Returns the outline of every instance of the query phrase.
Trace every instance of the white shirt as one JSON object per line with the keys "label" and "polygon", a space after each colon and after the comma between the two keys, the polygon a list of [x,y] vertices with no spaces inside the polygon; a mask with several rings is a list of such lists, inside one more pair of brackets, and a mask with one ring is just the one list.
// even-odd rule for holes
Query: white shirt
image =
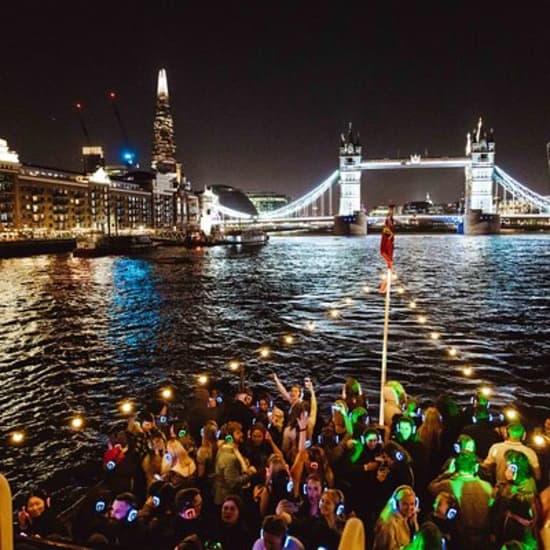
{"label": "white shirt", "polygon": [[510,449],[521,452],[526,455],[533,471],[536,479],[540,479],[540,470],[539,461],[536,453],[530,448],[520,442],[510,441],[504,441],[504,442],[493,444],[490,448],[488,454],[483,463],[483,466],[489,466],[496,465],[496,482],[506,482],[506,477],[507,463],[504,456],[506,452]]}

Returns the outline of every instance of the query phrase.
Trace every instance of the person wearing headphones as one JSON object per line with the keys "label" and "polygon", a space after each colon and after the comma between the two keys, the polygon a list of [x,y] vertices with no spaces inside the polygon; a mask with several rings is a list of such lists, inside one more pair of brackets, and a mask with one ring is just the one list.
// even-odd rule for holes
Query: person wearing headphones
{"label": "person wearing headphones", "polygon": [[281,516],[273,515],[267,515],[263,520],[260,534],[260,538],[255,541],[252,550],[304,550],[304,545],[296,538],[288,534],[287,529],[287,525]]}
{"label": "person wearing headphones", "polygon": [[506,429],[507,437],[506,441],[492,445],[485,459],[481,465],[485,468],[496,468],[496,483],[506,482],[506,471],[508,467],[505,457],[505,452],[511,449],[524,453],[527,457],[532,468],[535,479],[540,480],[541,475],[539,462],[536,452],[522,443],[526,433],[524,426],[516,422],[508,425]]}
{"label": "person wearing headphones", "polygon": [[223,425],[221,430],[224,436],[224,441],[216,453],[215,464],[214,495],[214,505],[221,506],[226,497],[232,494],[237,494],[241,496],[244,487],[250,483],[250,479],[256,472],[256,468],[250,465],[240,452],[239,447],[242,443],[244,439],[244,435],[241,423],[231,421]]}
{"label": "person wearing headphones", "polygon": [[208,536],[211,531],[211,527],[203,514],[203,501],[202,496],[198,488],[186,488],[178,491],[175,496],[175,503],[174,508],[175,512],[172,523],[170,536],[166,540],[171,540],[171,544],[166,546],[172,548],[189,536],[196,535],[202,543],[207,540]]}
{"label": "person wearing headphones", "polygon": [[493,423],[487,406],[478,405],[475,409],[471,418],[471,423],[465,426],[460,432],[473,438],[477,449],[477,453],[480,458],[486,457],[492,445],[501,441]]}
{"label": "person wearing headphones", "polygon": [[63,540],[67,535],[66,529],[56,518],[55,514],[50,507],[50,498],[44,490],[37,488],[28,494],[24,505],[18,513],[18,526],[20,532],[30,536],[35,535],[43,538],[47,537],[56,540]]}
{"label": "person wearing headphones", "polygon": [[143,523],[139,518],[139,512],[136,498],[134,494],[129,492],[124,492],[116,495],[111,505],[106,521],[101,529],[95,533],[104,535],[110,544],[118,548],[131,549],[140,547],[147,538],[147,532]]}
{"label": "person wearing headphones", "polygon": [[324,548],[327,550],[337,550],[346,520],[346,515],[344,494],[338,489],[328,489],[322,493],[319,505],[319,517],[312,519],[304,523],[308,528],[302,532],[307,533],[307,540],[304,539],[307,548]]}
{"label": "person wearing headphones", "polygon": [[376,481],[374,485],[372,512],[376,519],[396,488],[402,485],[415,486],[415,480],[411,465],[412,461],[410,456],[405,449],[393,441],[390,441],[382,447],[382,451],[380,456],[381,460],[376,471]]}
{"label": "person wearing headphones", "polygon": [[373,550],[399,550],[411,542],[415,533],[419,530],[417,519],[417,515],[419,510],[419,503],[415,493],[411,486],[407,485],[402,485],[397,487],[383,509],[375,526]]}
{"label": "person wearing headphones", "polygon": [[442,536],[445,540],[447,550],[459,550],[456,522],[459,512],[458,502],[452,494],[446,491],[442,491],[436,495],[431,512],[428,517],[429,521],[435,523],[441,532]]}
{"label": "person wearing headphones", "polygon": [[493,488],[491,484],[479,478],[477,474],[479,465],[475,453],[461,452],[455,457],[454,468],[455,472],[447,472],[440,475],[428,485],[428,489],[434,496],[443,491],[452,494],[458,502],[460,509],[460,515],[456,518],[456,523],[459,540],[458,548],[465,548],[469,550],[485,550],[489,547],[489,535],[490,519],[493,502]]}
{"label": "person wearing headphones", "polygon": [[[396,421],[393,439],[408,452],[412,460],[411,466],[414,474],[415,483],[414,484],[415,489],[425,488],[429,479],[428,476],[428,467],[427,452],[426,448],[418,436],[417,432],[416,423],[412,418],[403,415]],[[418,494],[423,500],[425,496],[423,492]]]}
{"label": "person wearing headphones", "polygon": [[523,540],[528,536],[534,539],[535,533],[536,501],[537,489],[528,458],[520,451],[509,449],[505,454],[505,459],[507,463],[506,482],[497,484],[496,488],[494,510],[494,524],[497,543],[502,544],[508,540],[517,538]]}

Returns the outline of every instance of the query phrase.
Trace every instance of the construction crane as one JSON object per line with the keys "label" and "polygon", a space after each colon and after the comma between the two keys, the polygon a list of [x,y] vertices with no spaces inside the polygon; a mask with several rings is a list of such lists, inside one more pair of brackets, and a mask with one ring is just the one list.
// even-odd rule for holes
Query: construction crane
{"label": "construction crane", "polygon": [[120,130],[123,141],[123,148],[121,156],[125,165],[129,168],[135,165],[136,155],[130,145],[127,133],[121,117],[117,102],[117,93],[109,90],[108,95],[112,108]]}
{"label": "construction crane", "polygon": [[80,124],[85,140],[85,144],[90,147],[91,143],[90,136],[84,119],[83,112],[83,104],[78,100],[75,104],[75,108]]}
{"label": "construction crane", "polygon": [[85,144],[82,148],[82,159],[85,173],[94,173],[98,168],[106,166],[102,147],[92,145],[90,135],[84,117],[84,108],[81,101],[77,101],[74,105],[80,124],[84,136]]}

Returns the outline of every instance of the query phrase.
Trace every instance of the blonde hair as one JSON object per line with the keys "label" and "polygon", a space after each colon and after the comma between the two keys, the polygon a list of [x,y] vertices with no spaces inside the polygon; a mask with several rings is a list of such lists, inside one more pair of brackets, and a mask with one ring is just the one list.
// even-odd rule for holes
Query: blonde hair
{"label": "blonde hair", "polygon": [[347,520],[343,530],[338,548],[339,550],[362,549],[366,547],[366,541],[364,525],[362,521],[358,518],[352,517]]}
{"label": "blonde hair", "polygon": [[178,439],[173,438],[173,439],[168,440],[166,447],[167,455],[170,455],[171,459],[167,461],[166,455],[163,459],[161,470],[162,475],[166,473],[177,466],[180,468],[188,467],[191,463],[194,464],[194,462],[187,452],[185,448]]}

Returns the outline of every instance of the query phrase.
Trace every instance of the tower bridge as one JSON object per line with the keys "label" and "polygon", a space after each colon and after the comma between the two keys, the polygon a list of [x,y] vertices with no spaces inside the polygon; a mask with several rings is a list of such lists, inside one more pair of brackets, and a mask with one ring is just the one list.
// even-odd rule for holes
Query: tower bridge
{"label": "tower bridge", "polygon": [[[366,234],[368,216],[362,208],[361,183],[363,172],[375,170],[430,169],[458,168],[464,170],[465,200],[463,215],[450,215],[421,216],[435,220],[456,223],[468,234],[480,234],[497,233],[500,229],[499,192],[527,204],[539,212],[542,218],[550,217],[550,198],[540,195],[512,177],[495,164],[495,142],[492,130],[486,131],[480,118],[474,130],[467,134],[465,155],[461,157],[422,157],[418,155],[395,159],[362,159],[362,147],[358,134],[354,134],[350,123],[347,134],[341,134],[339,154],[339,169],[303,196],[278,209],[263,213],[256,217],[249,214],[229,209],[218,203],[212,211],[214,216],[222,223],[255,221],[264,224],[284,225],[304,223],[333,223],[335,234]],[[339,190],[339,203],[337,212],[332,211],[334,190]],[[327,203],[329,207],[328,216],[324,214]],[[506,214],[506,218],[514,218],[513,214]]]}

